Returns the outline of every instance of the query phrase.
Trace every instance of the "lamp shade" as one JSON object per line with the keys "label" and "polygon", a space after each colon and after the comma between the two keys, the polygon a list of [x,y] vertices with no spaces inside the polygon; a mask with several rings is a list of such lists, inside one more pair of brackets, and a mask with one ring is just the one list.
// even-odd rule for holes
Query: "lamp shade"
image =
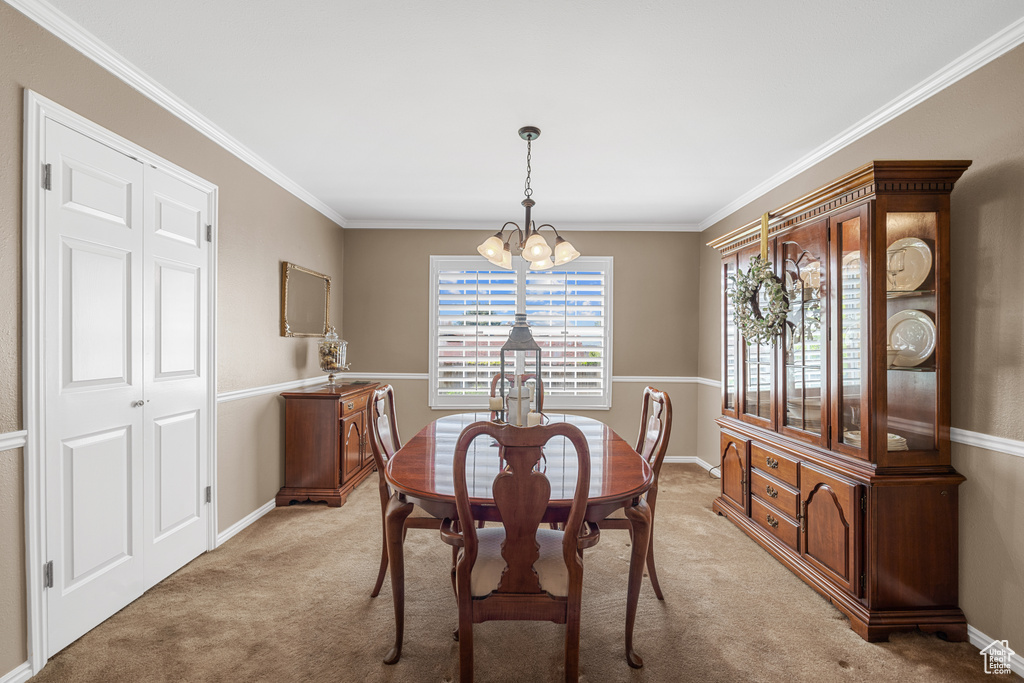
{"label": "lamp shade", "polygon": [[554,265],[561,265],[576,259],[580,256],[580,252],[574,248],[572,244],[560,236],[557,236],[555,244],[553,261]]}
{"label": "lamp shade", "polygon": [[545,258],[538,260],[532,262],[529,267],[530,271],[535,271],[546,270],[554,267],[555,264],[550,258],[546,257]]}
{"label": "lamp shade", "polygon": [[500,233],[497,233],[489,237],[480,245],[478,246],[477,251],[489,261],[499,266],[502,260],[503,244]]}
{"label": "lamp shade", "polygon": [[539,233],[535,232],[525,242],[522,253],[523,257],[529,261],[533,262],[548,259],[552,252],[551,248]]}
{"label": "lamp shade", "polygon": [[496,264],[501,266],[499,267],[505,268],[510,270],[513,269],[512,262],[512,256],[510,246],[506,243],[503,248],[502,255],[500,262]]}

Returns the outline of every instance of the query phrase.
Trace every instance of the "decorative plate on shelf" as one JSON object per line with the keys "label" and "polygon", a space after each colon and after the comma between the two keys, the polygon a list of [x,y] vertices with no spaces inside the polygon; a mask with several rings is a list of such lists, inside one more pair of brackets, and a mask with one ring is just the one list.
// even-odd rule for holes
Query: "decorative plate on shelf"
{"label": "decorative plate on shelf", "polygon": [[887,277],[887,291],[914,291],[926,280],[931,270],[932,260],[931,250],[925,242],[917,238],[906,238],[894,241],[887,249],[886,259]]}
{"label": "decorative plate on shelf", "polygon": [[919,310],[910,309],[897,312],[887,320],[887,346],[900,350],[892,365],[894,367],[916,367],[929,358],[935,350],[937,335],[935,324],[927,314]]}

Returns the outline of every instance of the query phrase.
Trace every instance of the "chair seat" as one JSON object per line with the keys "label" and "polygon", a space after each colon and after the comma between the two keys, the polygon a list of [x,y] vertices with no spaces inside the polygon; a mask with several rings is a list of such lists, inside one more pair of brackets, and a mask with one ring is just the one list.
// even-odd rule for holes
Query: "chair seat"
{"label": "chair seat", "polygon": [[[504,527],[477,529],[478,549],[477,559],[471,574],[471,594],[475,597],[485,596],[496,589],[507,563],[501,554],[501,545],[505,537]],[[553,595],[565,597],[568,593],[568,575],[562,548],[563,532],[549,529],[538,529],[536,537],[539,547],[540,558],[534,563],[542,589]]]}

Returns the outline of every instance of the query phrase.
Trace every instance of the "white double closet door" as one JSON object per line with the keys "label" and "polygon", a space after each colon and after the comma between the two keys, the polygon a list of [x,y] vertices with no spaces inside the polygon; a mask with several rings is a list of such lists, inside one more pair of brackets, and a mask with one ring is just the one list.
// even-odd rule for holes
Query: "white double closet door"
{"label": "white double closet door", "polygon": [[43,203],[43,316],[46,553],[52,563],[52,586],[46,590],[48,656],[56,653],[209,547],[208,505],[204,491],[208,483],[209,376],[208,319],[211,250],[206,238],[213,193],[125,154],[51,119],[46,119],[43,156],[50,169],[50,186]]}

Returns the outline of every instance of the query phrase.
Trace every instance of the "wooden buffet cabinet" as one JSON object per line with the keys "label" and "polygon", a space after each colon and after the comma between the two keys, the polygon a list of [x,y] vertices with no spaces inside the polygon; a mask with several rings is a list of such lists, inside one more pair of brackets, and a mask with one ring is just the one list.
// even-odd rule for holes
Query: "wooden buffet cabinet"
{"label": "wooden buffet cabinet", "polygon": [[[721,433],[721,494],[712,505],[849,617],[852,628],[868,641],[885,640],[893,632],[918,628],[958,641],[967,640],[967,624],[958,604],[958,486],[965,479],[950,466],[950,192],[970,161],[875,161],[773,212],[768,225],[769,257],[787,292],[791,306],[783,332],[773,345],[748,345],[738,333],[728,291],[736,275],[760,250],[761,221],[743,226],[709,244],[722,252],[723,367]],[[888,347],[899,351],[890,362]]]}
{"label": "wooden buffet cabinet", "polygon": [[305,501],[322,501],[333,507],[342,505],[353,488],[373,471],[374,463],[368,434],[370,398],[378,384],[364,384],[324,385],[281,394],[285,400],[285,484],[276,496],[276,506]]}

